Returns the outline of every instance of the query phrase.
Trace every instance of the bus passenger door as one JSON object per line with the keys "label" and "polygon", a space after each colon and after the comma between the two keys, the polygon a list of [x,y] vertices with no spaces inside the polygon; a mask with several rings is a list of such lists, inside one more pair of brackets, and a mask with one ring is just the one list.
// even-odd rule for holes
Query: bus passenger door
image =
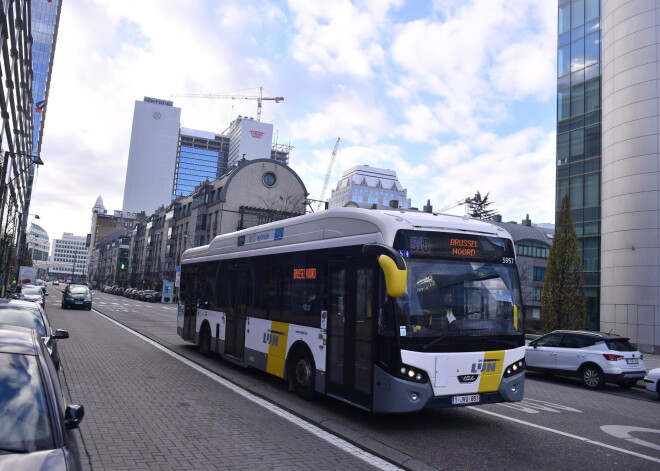
{"label": "bus passenger door", "polygon": [[187,341],[196,342],[196,315],[198,299],[197,296],[198,289],[197,282],[197,278],[194,273],[183,274],[182,287],[185,287],[185,291],[183,291],[182,301],[184,305],[183,315],[182,338]]}
{"label": "bus passenger door", "polygon": [[357,264],[348,260],[329,264],[329,280],[328,343],[326,383],[327,393],[366,408],[371,408],[373,349],[373,291],[374,275],[373,266]]}
{"label": "bus passenger door", "polygon": [[229,267],[228,279],[230,302],[227,310],[226,319],[226,329],[225,348],[224,352],[243,361],[245,337],[246,311],[247,300],[249,299],[247,270],[245,266],[238,267]]}

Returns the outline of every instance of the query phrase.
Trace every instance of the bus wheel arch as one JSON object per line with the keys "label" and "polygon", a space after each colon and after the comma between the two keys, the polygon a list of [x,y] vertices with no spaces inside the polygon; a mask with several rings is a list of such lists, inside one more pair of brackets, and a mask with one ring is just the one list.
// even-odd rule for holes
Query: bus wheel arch
{"label": "bus wheel arch", "polygon": [[287,368],[287,377],[289,384],[289,388],[302,398],[308,400],[313,399],[316,393],[315,390],[316,368],[314,358],[308,347],[304,343],[300,343],[291,347],[290,355],[288,355]]}
{"label": "bus wheel arch", "polygon": [[211,329],[209,323],[205,320],[202,324],[200,328],[199,339],[199,348],[201,354],[207,357],[211,355]]}

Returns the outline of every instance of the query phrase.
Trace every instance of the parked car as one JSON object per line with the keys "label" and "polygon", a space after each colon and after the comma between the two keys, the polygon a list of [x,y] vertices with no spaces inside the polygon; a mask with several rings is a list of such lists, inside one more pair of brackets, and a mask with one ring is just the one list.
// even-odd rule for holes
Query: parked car
{"label": "parked car", "polygon": [[84,407],[80,405],[65,405],[64,399],[56,370],[39,333],[35,330],[14,326],[0,325],[0,382],[3,386],[0,391],[0,469],[58,469],[81,469],[77,443],[73,436],[69,436],[69,430],[78,427],[84,416]]}
{"label": "parked car", "polygon": [[157,303],[161,302],[162,293],[157,291],[155,291],[148,299],[144,299],[150,302]]}
{"label": "parked car", "polygon": [[642,354],[630,342],[629,338],[606,333],[587,331],[569,331],[559,330],[544,335],[533,341],[527,346],[525,360],[527,370],[545,373],[576,377],[589,389],[598,389],[603,387],[606,382],[616,383],[623,388],[630,388],[645,376],[646,372]]}
{"label": "parked car", "polygon": [[68,284],[62,294],[62,308],[66,309],[70,307],[82,307],[90,311],[92,307],[92,294],[90,289],[86,285],[72,284]]}
{"label": "parked car", "polygon": [[643,380],[647,390],[657,393],[660,398],[660,368],[656,368],[651,370],[650,370]]}
{"label": "parked car", "polygon": [[59,329],[55,330],[52,328],[45,311],[38,303],[23,300],[11,299],[0,299],[0,323],[4,324],[13,325],[36,330],[42,337],[47,348],[57,369],[59,369],[60,363],[57,340],[69,338],[69,332]]}
{"label": "parked car", "polygon": [[154,290],[145,290],[142,292],[141,299],[143,301],[147,301],[152,302],[152,298],[154,298],[156,291]]}
{"label": "parked car", "polygon": [[45,309],[45,296],[48,296],[40,286],[25,284],[27,285],[18,285],[12,295],[13,299],[20,299],[39,303],[41,307]]}
{"label": "parked car", "polygon": [[59,285],[59,281],[57,280],[53,280],[52,283],[53,286],[57,286]]}

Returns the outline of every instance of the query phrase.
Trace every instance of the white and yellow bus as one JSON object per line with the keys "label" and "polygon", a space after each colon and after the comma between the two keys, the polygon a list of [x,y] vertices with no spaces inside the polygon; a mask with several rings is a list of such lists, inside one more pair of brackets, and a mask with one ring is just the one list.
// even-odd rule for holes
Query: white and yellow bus
{"label": "white and yellow bus", "polygon": [[177,326],[179,336],[198,345],[203,354],[216,353],[233,363],[266,371],[288,381],[291,390],[306,398],[322,393],[374,412],[410,412],[429,407],[439,408],[522,400],[524,387],[524,341],[521,299],[513,242],[505,230],[488,222],[441,214],[340,208],[310,214],[218,236],[209,245],[185,250],[181,261],[181,288]]}

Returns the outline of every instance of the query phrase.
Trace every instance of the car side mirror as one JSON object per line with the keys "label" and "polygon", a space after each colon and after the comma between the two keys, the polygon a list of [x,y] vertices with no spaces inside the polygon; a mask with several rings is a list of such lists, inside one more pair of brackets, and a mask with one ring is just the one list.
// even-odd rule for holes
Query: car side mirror
{"label": "car side mirror", "polygon": [[77,428],[81,422],[84,416],[84,406],[75,404],[67,405],[65,410],[64,423],[66,430]]}
{"label": "car side mirror", "polygon": [[61,329],[58,329],[54,332],[53,337],[53,338],[58,339],[65,339],[69,338],[69,332],[65,330]]}

